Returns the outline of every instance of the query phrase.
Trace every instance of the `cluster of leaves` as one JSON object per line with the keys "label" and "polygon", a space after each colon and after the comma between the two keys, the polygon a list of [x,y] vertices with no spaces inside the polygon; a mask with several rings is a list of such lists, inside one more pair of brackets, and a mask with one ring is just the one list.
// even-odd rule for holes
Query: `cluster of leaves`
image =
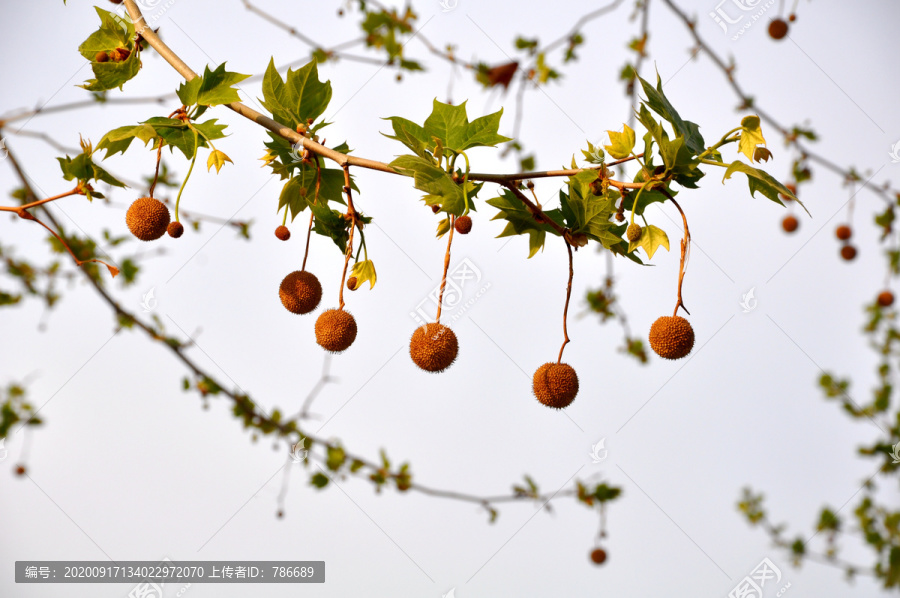
{"label": "cluster of leaves", "polygon": [[[78,48],[79,53],[90,62],[95,77],[81,86],[88,91],[101,92],[122,87],[128,81],[136,76],[141,66],[140,56],[141,44],[137,38],[134,26],[122,8],[122,13],[114,13],[95,7],[101,21],[99,29],[91,34]],[[121,53],[127,53],[127,58],[115,60]],[[107,58],[101,60],[97,58],[102,56]]]}
{"label": "cluster of leaves", "polygon": [[181,84],[176,94],[184,105],[171,115],[154,117],[135,125],[128,125],[116,128],[106,133],[98,144],[97,150],[106,150],[105,158],[127,151],[136,138],[146,145],[152,142],[152,149],[157,150],[161,144],[173,152],[177,147],[188,160],[194,161],[200,148],[211,148],[207,164],[209,169],[215,167],[218,173],[226,161],[231,162],[227,155],[214,147],[212,141],[225,137],[226,125],[219,124],[217,119],[210,119],[203,122],[196,122],[210,107],[240,101],[236,85],[249,76],[226,71],[224,63],[212,71],[207,67],[203,75]]}
{"label": "cluster of leaves", "polygon": [[13,426],[21,422],[24,426],[40,426],[43,422],[35,413],[35,409],[26,399],[26,392],[25,387],[17,383],[10,383],[4,387],[0,387],[0,439],[6,438]]}

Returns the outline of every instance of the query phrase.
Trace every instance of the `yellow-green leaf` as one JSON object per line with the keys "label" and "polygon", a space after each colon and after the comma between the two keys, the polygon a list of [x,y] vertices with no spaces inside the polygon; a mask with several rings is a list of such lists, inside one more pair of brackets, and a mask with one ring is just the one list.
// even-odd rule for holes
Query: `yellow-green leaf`
{"label": "yellow-green leaf", "polygon": [[630,253],[639,247],[643,249],[650,260],[661,245],[668,251],[670,250],[669,240],[665,231],[653,225],[645,225],[642,230],[640,239],[636,242],[629,243],[628,253]]}
{"label": "yellow-green leaf", "polygon": [[616,159],[623,159],[631,155],[635,144],[635,133],[626,123],[622,132],[608,131],[611,144],[604,146],[611,156]]}
{"label": "yellow-green leaf", "polygon": [[368,281],[370,285],[370,289],[374,287],[377,279],[377,275],[375,270],[374,263],[370,260],[356,262],[352,268],[350,276],[357,278],[356,288],[359,288],[364,282]]}
{"label": "yellow-green leaf", "polygon": [[226,161],[233,163],[231,159],[223,152],[219,150],[214,150],[210,152],[208,160],[208,171],[214,166],[217,168],[217,174],[224,165]]}
{"label": "yellow-green leaf", "polygon": [[766,144],[766,141],[762,133],[761,128],[760,118],[755,115],[744,117],[741,122],[741,133],[739,141],[739,151],[745,155],[751,162],[755,159],[756,155],[757,146]]}

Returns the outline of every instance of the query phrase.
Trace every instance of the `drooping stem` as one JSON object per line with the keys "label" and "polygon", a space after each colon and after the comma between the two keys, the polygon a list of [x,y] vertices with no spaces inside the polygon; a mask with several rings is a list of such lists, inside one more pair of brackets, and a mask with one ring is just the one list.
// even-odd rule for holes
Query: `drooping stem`
{"label": "drooping stem", "polygon": [[119,274],[119,269],[98,258],[90,258],[86,260],[79,259],[74,253],[66,241],[55,231],[31,213],[27,211],[23,207],[16,213],[20,218],[36,222],[42,226],[54,236],[57,240],[67,251],[71,256],[78,267],[91,262],[100,263],[106,266],[113,277]]}
{"label": "drooping stem", "polygon": [[149,197],[153,198],[155,188],[158,180],[161,161],[162,150],[164,143],[163,138],[159,138],[157,154],[156,160],[156,164],[154,177],[151,185],[149,189]]}
{"label": "drooping stem", "polygon": [[684,235],[681,244],[680,262],[676,305],[672,315],[677,317],[678,309],[681,308],[690,315],[690,313],[684,304],[682,296],[682,288],[686,265],[689,254],[691,236],[689,230],[688,223],[684,212],[678,203],[664,187],[660,190],[676,207],[682,216],[684,228]]}
{"label": "drooping stem", "polygon": [[343,298],[346,276],[349,263],[353,250],[353,244],[354,232],[358,224],[358,216],[354,207],[352,198],[349,164],[344,163],[343,167],[345,184],[343,190],[347,197],[347,203],[348,209],[347,214],[350,220],[350,230],[345,255],[345,260],[341,280],[339,294],[339,309],[343,310],[345,304]]}
{"label": "drooping stem", "polygon": [[305,271],[305,268],[309,251],[311,233],[313,225],[314,217],[311,209],[310,211],[310,216],[305,248],[303,261],[301,271]]}
{"label": "drooping stem", "polygon": [[557,363],[561,363],[561,361],[565,347],[570,341],[567,330],[567,314],[571,296],[574,271],[573,264],[573,254],[571,246],[567,239],[565,241],[568,254],[569,272],[566,299],[563,316],[563,324],[564,340],[561,346]]}
{"label": "drooping stem", "polygon": [[196,161],[198,153],[199,154],[197,129],[192,127],[194,132],[194,146],[195,152],[187,174],[179,190],[179,192],[176,198],[175,207],[175,221],[179,222],[179,212],[180,200],[183,192],[190,177]]}
{"label": "drooping stem", "polygon": [[450,261],[451,247],[455,226],[454,226],[456,217],[451,215],[451,219],[447,245],[445,254],[443,270],[439,293],[438,306],[436,316],[436,323],[440,323],[440,318],[442,313],[443,297],[446,284],[446,279]]}

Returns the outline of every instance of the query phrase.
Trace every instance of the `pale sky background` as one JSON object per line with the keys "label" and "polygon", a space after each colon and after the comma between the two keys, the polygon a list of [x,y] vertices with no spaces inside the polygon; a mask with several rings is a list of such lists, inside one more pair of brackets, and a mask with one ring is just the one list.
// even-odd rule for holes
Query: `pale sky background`
{"label": "pale sky background", "polygon": [[[114,333],[110,311],[82,281],[72,284],[41,333],[42,307],[34,301],[0,311],[0,384],[29,378],[29,396],[48,423],[29,437],[28,480],[10,473],[25,447],[24,433],[9,439],[0,482],[0,595],[20,597],[66,596],[125,597],[132,585],[14,585],[13,562],[26,559],[325,560],[328,581],[321,585],[192,585],[185,596],[382,596],[439,598],[454,588],[456,598],[507,596],[724,596],[766,556],[781,568],[787,596],[880,596],[870,579],[847,585],[840,570],[810,562],[798,570],[737,512],[735,504],[745,484],[765,492],[771,516],[807,538],[819,508],[847,504],[877,467],[853,453],[878,432],[870,422],[850,422],[815,386],[821,368],[854,376],[851,394],[864,402],[874,379],[873,360],[860,333],[863,304],[883,288],[884,267],[870,215],[883,204],[867,191],[857,195],[853,221],[858,259],[842,262],[833,229],[844,220],[852,190],[814,164],[815,181],[800,190],[811,213],[792,237],[780,231],[785,209],[750,193],[741,174],[722,186],[719,172],[709,172],[699,191],[681,194],[695,244],[683,291],[698,341],[690,360],[639,365],[617,352],[621,330],[585,314],[584,294],[605,276],[605,258],[592,249],[578,251],[566,359],[580,373],[581,393],[564,414],[547,410],[530,395],[531,372],[558,353],[566,274],[565,247],[555,238],[530,261],[525,238],[494,240],[504,224],[490,221],[490,184],[480,195],[473,233],[454,241],[452,264],[467,258],[481,270],[485,294],[454,324],[460,343],[459,361],[442,376],[421,373],[406,355],[413,308],[439,281],[445,242],[434,240],[435,219],[406,178],[355,170],[361,209],[376,219],[366,238],[380,278],[377,287],[346,296],[360,333],[351,350],[332,360],[333,383],[317,398],[307,430],[341,439],[348,450],[375,459],[382,446],[396,463],[409,459],[417,482],[489,496],[508,492],[527,472],[549,493],[576,477],[621,485],[625,493],[608,508],[607,565],[597,568],[588,561],[599,519],[570,498],[556,501],[551,515],[528,503],[504,505],[494,526],[475,505],[388,490],[377,496],[369,482],[350,478],[319,492],[307,485],[308,472],[294,464],[284,519],[275,518],[287,447],[251,442],[222,399],[205,412],[197,395],[181,393],[182,365],[138,332]],[[255,221],[252,243],[214,225],[139,249],[167,253],[147,259],[137,286],[109,285],[123,305],[140,313],[141,296],[152,288],[170,333],[190,333],[199,345],[190,355],[222,380],[239,385],[263,407],[295,412],[320,374],[324,352],[313,341],[314,316],[297,317],[282,309],[276,293],[281,278],[301,263],[306,219],[298,219],[289,244],[273,238],[280,182],[260,167],[265,135],[260,128],[221,107],[209,114],[228,123],[231,136],[217,145],[234,160],[217,176],[196,168],[181,204],[188,210]],[[698,31],[719,53],[736,57],[739,82],[768,111],[785,124],[809,123],[820,135],[819,153],[885,180],[900,175],[887,153],[900,136],[894,57],[900,7],[894,2],[802,2],[788,39],[776,44],[760,21],[734,43],[706,16],[715,2],[680,2],[698,20]],[[560,83],[527,94],[521,139],[545,169],[567,164],[588,139],[597,142],[627,119],[629,106],[617,77],[637,28],[627,4],[584,28],[586,43]],[[91,2],[40,0],[1,5],[0,113],[82,99],[90,67],[74,49],[98,25]],[[406,51],[430,68],[397,84],[392,70],[345,61],[320,67],[335,89],[324,133],[331,146],[346,138],[357,155],[389,161],[405,148],[378,134],[390,128],[381,118],[397,114],[422,123],[434,97],[445,100],[450,68],[414,39]],[[228,69],[250,74],[306,57],[304,45],[244,10],[242,2],[175,2],[158,22],[165,40],[196,70],[228,60]],[[414,2],[426,35],[438,46],[454,42],[463,58],[505,63],[516,34],[555,40],[597,2],[460,2],[445,13],[437,1]],[[684,118],[698,122],[709,144],[741,121],[736,98],[705,56],[690,62],[688,33],[659,0],[653,0],[646,78],[658,68],[668,96]],[[630,325],[642,335],[674,305],[680,228],[674,208],[653,206],[647,219],[668,231],[673,247],[644,269],[619,258],[614,268]],[[76,148],[79,134],[97,143],[107,130],[175,110],[169,104],[111,106],[47,115],[13,126],[47,133]],[[353,38],[358,12],[337,20],[337,2],[258,2],[324,44]],[[68,189],[47,144],[7,133],[7,141],[45,196]],[[124,210],[74,197],[53,204],[63,221],[97,237],[104,226],[125,235]],[[465,75],[453,83],[453,101],[467,99],[471,119],[506,106],[500,133],[513,129],[514,97],[486,92]],[[326,288],[321,308],[336,306],[342,257],[329,239],[313,238],[309,266]],[[150,52],[138,78],[125,85],[125,97],[174,92],[180,76]],[[47,255],[43,231],[31,224],[3,217],[0,239],[36,261]],[[154,155],[136,146],[103,165],[133,180],[151,171]],[[510,173],[517,166],[496,149],[472,150],[473,170]],[[763,127],[775,157],[765,168],[785,180],[793,158],[771,128]],[[552,208],[561,180],[538,182],[539,197]],[[0,188],[6,193],[19,185],[9,165],[0,162]],[[844,557],[870,565],[870,553],[847,541]],[[606,437],[606,461],[592,464],[590,446]],[[739,301],[753,287],[759,307],[743,314]],[[261,94],[259,83],[248,83],[241,97],[252,105]],[[188,163],[166,155],[167,164],[181,177]],[[134,200],[135,190],[113,192],[119,205]],[[111,252],[118,259],[139,247],[136,240]]]}

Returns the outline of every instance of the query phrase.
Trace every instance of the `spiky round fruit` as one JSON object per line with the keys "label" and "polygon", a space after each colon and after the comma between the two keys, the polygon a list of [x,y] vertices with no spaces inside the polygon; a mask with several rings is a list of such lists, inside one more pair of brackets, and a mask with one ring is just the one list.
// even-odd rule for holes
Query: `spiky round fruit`
{"label": "spiky round fruit", "polygon": [[284,307],[289,311],[296,314],[305,314],[314,310],[318,305],[322,296],[322,288],[320,282],[314,274],[306,271],[293,271],[282,280],[279,290],[279,296]]}
{"label": "spiky round fruit", "polygon": [[14,471],[17,476],[24,476],[26,473],[26,469],[24,465],[20,464],[16,466]]}
{"label": "spiky round fruit", "polygon": [[107,52],[105,51],[99,51],[95,56],[95,62],[102,63],[109,61],[109,56]]}
{"label": "spiky round fruit", "polygon": [[437,323],[430,323],[415,330],[410,340],[410,355],[414,363],[421,369],[431,372],[441,372],[450,367],[456,359],[458,352],[458,341],[454,332],[447,326]]}
{"label": "spiky round fruit", "polygon": [[782,223],[782,227],[786,232],[791,233],[795,232],[798,229],[799,223],[798,219],[792,215],[788,215],[783,219]]}
{"label": "spiky round fruit", "polygon": [[346,285],[349,290],[353,291],[357,290],[358,286],[358,279],[355,277],[351,277],[347,279]]}
{"label": "spiky round fruit", "polygon": [[340,309],[333,309],[325,310],[318,318],[315,325],[315,332],[317,343],[325,349],[331,352],[338,353],[342,352],[351,346],[357,336],[357,323],[350,313]]}
{"label": "spiky round fruit", "polygon": [[787,22],[779,18],[773,20],[770,24],[768,30],[770,37],[776,40],[782,40],[788,33],[789,26]]}
{"label": "spiky round fruit", "polygon": [[603,564],[607,560],[607,555],[606,551],[601,548],[596,548],[591,552],[590,557],[592,562],[597,565]]}
{"label": "spiky round fruit", "polygon": [[580,389],[577,374],[569,364],[550,362],[544,364],[537,369],[533,377],[533,391],[539,402],[549,407],[560,409],[564,408],[571,404]]}
{"label": "spiky round fruit", "polygon": [[275,235],[278,239],[282,241],[286,241],[290,239],[291,234],[289,229],[283,225],[279,225],[275,231]]}
{"label": "spiky round fruit", "polygon": [[158,239],[166,232],[170,219],[169,209],[160,201],[149,197],[142,197],[132,203],[126,214],[126,224],[134,236],[143,241],[149,241]]}
{"label": "spiky round fruit", "polygon": [[894,296],[892,292],[888,290],[885,290],[880,293],[877,298],[878,304],[883,307],[888,307],[892,305],[894,301]]}
{"label": "spiky round fruit", "polygon": [[857,256],[857,251],[855,247],[851,245],[846,245],[841,248],[840,254],[842,258],[847,261],[852,261]]}
{"label": "spiky round fruit", "polygon": [[636,223],[631,223],[628,227],[626,231],[626,237],[629,242],[633,243],[638,241],[641,237],[642,233],[642,229],[640,225]]}
{"label": "spiky round fruit", "polygon": [[796,14],[792,13],[789,16],[788,20],[791,22],[797,21],[796,20]]}
{"label": "spiky round fruit", "polygon": [[650,346],[660,357],[673,360],[683,358],[691,352],[695,339],[694,331],[689,321],[680,316],[664,316],[659,318],[652,324],[649,335]]}
{"label": "spiky round fruit", "polygon": [[456,231],[460,234],[465,235],[471,231],[472,227],[472,221],[470,217],[466,215],[464,215],[457,218],[454,223],[454,227]]}
{"label": "spiky round fruit", "polygon": [[176,222],[170,222],[167,228],[167,232],[169,236],[175,238],[179,238],[183,235],[184,231],[184,226],[180,222],[174,221]]}
{"label": "spiky round fruit", "polygon": [[835,232],[836,236],[839,240],[845,241],[850,239],[852,235],[852,230],[849,225],[841,225],[837,227]]}

